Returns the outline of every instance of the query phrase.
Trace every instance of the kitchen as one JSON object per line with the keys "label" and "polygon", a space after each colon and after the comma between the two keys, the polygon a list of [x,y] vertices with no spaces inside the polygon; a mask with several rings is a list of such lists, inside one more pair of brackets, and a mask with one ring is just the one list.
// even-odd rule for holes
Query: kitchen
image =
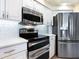
{"label": "kitchen", "polygon": [[[57,32],[56,32],[52,30],[57,30],[57,28],[53,29],[55,28],[53,27],[55,22],[54,21],[53,17],[57,15],[59,13],[63,13],[59,15],[57,17],[60,16],[60,17],[56,20],[60,19],[59,20],[63,17],[63,19],[65,19],[64,14],[67,13],[77,12],[78,14],[79,8],[79,4],[78,6],[79,1],[77,0],[74,2],[72,2],[69,0],[70,1],[66,0],[68,1],[62,0],[61,1],[59,0],[57,1],[53,0],[55,2],[52,2],[52,0],[49,1],[48,0],[44,1],[46,0],[0,0],[0,43],[1,41],[0,46],[0,59],[56,59],[52,57],[56,56],[54,55],[61,57],[66,57],[70,58],[75,54],[73,54],[74,52],[68,56],[61,51],[62,50],[64,49],[60,49],[61,45],[60,47],[61,43],[60,45],[59,42],[57,47]],[[68,33],[64,35],[65,31],[67,32],[67,27],[68,27],[67,23],[69,21],[64,20],[63,21],[63,23],[66,21],[66,24],[64,25],[64,24],[60,27],[59,24],[60,26],[60,21],[57,22],[59,22],[57,26],[56,24],[56,27],[59,26],[58,29],[59,32],[58,32],[58,40],[60,37],[60,35],[64,37],[63,40],[67,35]],[[76,56],[72,57],[74,58],[75,57],[79,57],[78,55]],[[70,16],[70,14],[66,15],[69,16]],[[61,31],[62,32],[64,33],[59,33]],[[72,24],[71,22],[70,20],[70,24]],[[66,25],[67,25],[66,27],[63,27]],[[71,38],[73,38],[72,36],[74,35],[72,35]],[[73,27],[75,25],[74,23]],[[72,29],[71,33],[73,31]],[[69,44],[68,48],[70,46]],[[65,54],[67,56],[64,56]],[[70,26],[73,28],[71,25]],[[61,17],[60,15],[61,15],[62,15]],[[72,14],[71,16],[73,16]],[[57,48],[58,46],[58,50]],[[70,48],[69,50],[71,50]],[[62,55],[63,53],[64,55]],[[77,34],[78,36],[78,33]]]}

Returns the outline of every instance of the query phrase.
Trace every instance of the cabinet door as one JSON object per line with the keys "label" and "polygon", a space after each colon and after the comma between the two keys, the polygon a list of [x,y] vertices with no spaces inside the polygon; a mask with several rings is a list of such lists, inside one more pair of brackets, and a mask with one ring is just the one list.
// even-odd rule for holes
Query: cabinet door
{"label": "cabinet door", "polygon": [[3,58],[4,59],[27,59],[27,53],[26,55],[27,52],[26,51],[22,51],[22,52],[15,54],[14,55]]}
{"label": "cabinet door", "polygon": [[51,35],[50,38],[50,43],[49,54],[49,59],[51,59],[55,54],[55,35]]}
{"label": "cabinet door", "polygon": [[21,20],[22,12],[22,0],[6,0],[6,19],[17,20]]}
{"label": "cabinet door", "polygon": [[33,6],[34,5],[33,9],[36,11],[41,12],[39,13],[43,13],[44,9],[43,7],[45,6],[43,6],[37,2],[34,1],[33,4],[34,2]]}
{"label": "cabinet door", "polygon": [[0,18],[4,18],[5,16],[5,0],[0,0]]}
{"label": "cabinet door", "polygon": [[33,0],[23,0],[23,6],[28,8],[33,9]]}

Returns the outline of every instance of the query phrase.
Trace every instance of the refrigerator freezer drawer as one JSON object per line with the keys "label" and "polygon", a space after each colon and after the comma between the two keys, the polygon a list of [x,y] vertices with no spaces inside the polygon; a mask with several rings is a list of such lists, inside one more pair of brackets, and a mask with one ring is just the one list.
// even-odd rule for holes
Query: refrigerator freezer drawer
{"label": "refrigerator freezer drawer", "polygon": [[71,58],[79,58],[79,43],[71,43],[67,42],[69,43],[65,42],[67,43],[61,42],[59,40],[58,45],[58,57],[62,57]]}

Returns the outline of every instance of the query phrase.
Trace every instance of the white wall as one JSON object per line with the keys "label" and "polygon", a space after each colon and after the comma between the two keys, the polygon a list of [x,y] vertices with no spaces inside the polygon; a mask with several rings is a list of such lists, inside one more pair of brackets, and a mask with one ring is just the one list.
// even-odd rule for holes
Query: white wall
{"label": "white wall", "polygon": [[19,37],[19,27],[18,22],[15,21],[3,20],[0,19],[0,40],[3,39],[5,40],[6,39],[14,38]]}

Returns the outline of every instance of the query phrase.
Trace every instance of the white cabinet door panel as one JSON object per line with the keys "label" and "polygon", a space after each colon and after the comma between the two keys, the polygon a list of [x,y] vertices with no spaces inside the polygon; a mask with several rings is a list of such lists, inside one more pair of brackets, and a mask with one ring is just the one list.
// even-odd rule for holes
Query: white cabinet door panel
{"label": "white cabinet door panel", "polygon": [[34,1],[33,4],[34,2],[33,6],[34,4],[34,9],[33,7],[34,10],[39,12],[42,13],[43,13],[43,12],[45,8],[45,7],[40,4],[39,3]]}
{"label": "white cabinet door panel", "polygon": [[6,15],[7,19],[20,20],[21,20],[21,16],[22,6],[22,0],[6,0]]}
{"label": "white cabinet door panel", "polygon": [[27,50],[27,43],[25,43],[17,45],[4,48],[0,49],[0,58],[2,58],[16,53],[23,51],[23,50]]}
{"label": "white cabinet door panel", "polygon": [[2,18],[6,15],[4,15],[5,11],[5,0],[0,0],[0,18]]}
{"label": "white cabinet door panel", "polygon": [[33,7],[33,0],[23,0],[23,6],[28,8],[33,9],[34,5]]}
{"label": "white cabinet door panel", "polygon": [[54,56],[55,52],[55,35],[52,34],[50,37],[50,43],[49,54],[49,59],[50,59]]}
{"label": "white cabinet door panel", "polygon": [[26,51],[22,51],[22,52],[16,54],[3,58],[4,59],[27,59],[27,53],[26,55],[27,52]]}

